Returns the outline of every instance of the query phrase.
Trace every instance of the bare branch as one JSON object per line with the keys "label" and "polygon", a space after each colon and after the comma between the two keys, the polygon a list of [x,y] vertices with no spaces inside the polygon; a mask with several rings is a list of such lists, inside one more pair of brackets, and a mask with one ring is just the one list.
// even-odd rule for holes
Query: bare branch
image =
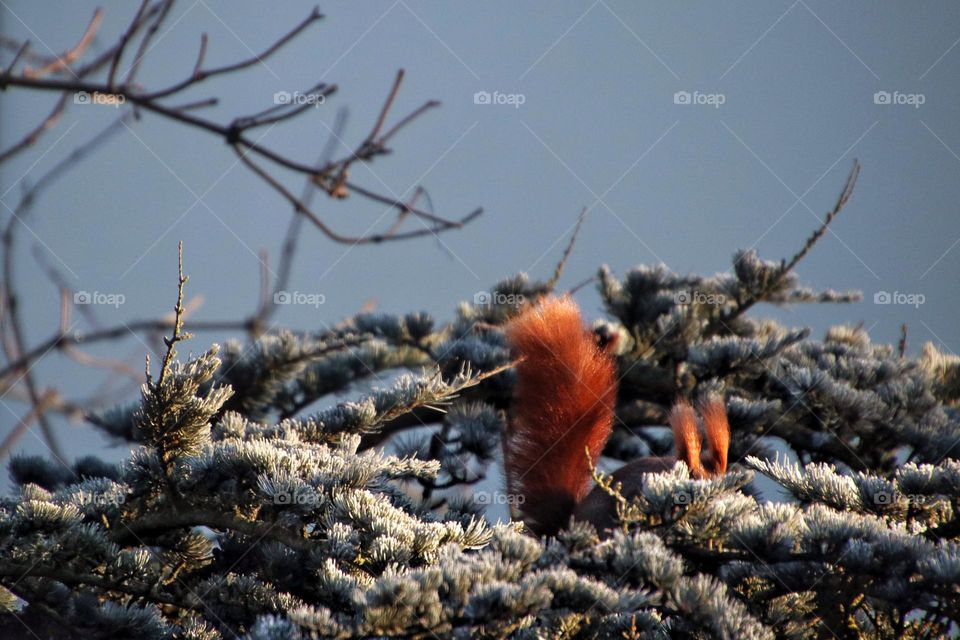
{"label": "bare branch", "polygon": [[553,275],[546,285],[547,290],[552,292],[555,289],[556,285],[571,254],[580,230],[588,210],[585,206],[581,211],[570,238],[561,258],[556,267]]}
{"label": "bare branch", "polygon": [[201,69],[206,55],[208,40],[208,35],[204,32],[201,36],[201,42],[197,58],[192,75],[192,77],[197,78],[201,73]]}
{"label": "bare branch", "polygon": [[860,170],[860,164],[854,159],[853,166],[841,193],[834,207],[826,216],[821,224],[811,235],[800,250],[781,269],[783,274],[789,273],[803,259],[826,232],[829,226],[847,203],[853,192]]}
{"label": "bare branch", "polygon": [[[303,215],[334,241],[342,243],[357,244],[379,243],[384,241],[401,240],[430,235],[451,229],[463,227],[482,213],[482,209],[475,210],[459,221],[445,221],[441,224],[434,227],[399,233],[358,236],[348,236],[339,234],[327,225],[304,203],[295,196],[283,185],[250,158],[250,154],[243,151],[239,148],[234,147],[241,161],[288,201],[297,213]],[[407,205],[392,199],[383,198],[384,203],[403,209]],[[374,199],[382,198],[371,192],[369,196]]]}
{"label": "bare branch", "polygon": [[167,348],[162,361],[159,377],[156,386],[160,388],[176,355],[175,345],[179,342],[189,339],[191,334],[182,331],[183,325],[183,298],[184,286],[189,279],[183,275],[182,241],[178,243],[178,289],[177,300],[174,310],[173,332],[170,338],[164,338],[164,343]]}
{"label": "bare branch", "polygon": [[818,228],[810,235],[801,249],[788,261],[782,262],[775,277],[771,278],[766,288],[762,291],[754,291],[743,300],[734,308],[719,315],[706,332],[710,333],[722,326],[726,326],[762,300],[766,294],[780,286],[788,275],[796,266],[810,251],[826,232],[829,226],[846,205],[853,192],[860,170],[860,164],[854,159],[852,169],[833,208],[826,216]]}
{"label": "bare branch", "polygon": [[314,23],[322,19],[323,15],[319,12],[319,8],[315,7],[309,15],[291,30],[277,40],[261,54],[235,63],[204,71],[200,69],[205,55],[207,40],[205,33],[202,39],[200,51],[197,62],[190,77],[165,89],[145,95],[144,97],[150,100],[155,100],[181,91],[193,85],[215,76],[233,73],[263,62]]}
{"label": "bare branch", "polygon": [[56,392],[52,390],[48,390],[40,397],[39,402],[33,404],[26,415],[22,417],[17,425],[0,444],[0,459],[6,457],[10,452],[13,446],[29,429],[32,422],[40,417],[41,414],[47,410],[56,396]]}
{"label": "bare branch", "polygon": [[26,55],[30,46],[30,41],[26,39],[19,47],[12,61],[5,71],[3,75],[8,76],[12,75],[19,60],[25,55]]}
{"label": "bare branch", "polygon": [[[159,6],[159,10],[156,17],[148,28],[140,43],[139,47],[132,64],[123,83],[124,87],[132,84],[140,65],[149,49],[150,43],[155,36],[161,24],[166,18],[173,6],[175,0],[162,0]],[[111,57],[113,61],[114,56],[121,55],[123,47],[119,46]]]}
{"label": "bare branch", "polygon": [[0,152],[0,164],[10,159],[10,158],[36,143],[39,138],[47,131],[55,126],[60,119],[67,105],[68,94],[64,94],[56,103],[53,109],[50,113],[39,125],[29,132],[26,136],[6,150]]}
{"label": "bare branch", "polygon": [[28,77],[39,78],[63,70],[68,70],[71,64],[83,54],[95,36],[102,21],[103,15],[102,9],[97,8],[89,24],[77,45],[64,53],[56,59],[35,70],[28,68],[24,70],[23,75]]}
{"label": "bare branch", "polygon": [[[352,192],[378,203],[387,205],[435,223],[434,227],[404,233],[376,234],[359,239],[366,242],[414,238],[460,228],[483,212],[478,209],[459,220],[448,220],[409,205],[398,198],[378,193],[348,181],[349,169],[357,161],[369,161],[388,152],[386,142],[400,130],[429,109],[438,105],[437,101],[429,101],[401,120],[384,134],[380,136],[404,77],[402,70],[398,74],[374,125],[367,137],[348,157],[328,163],[319,169],[292,159],[251,139],[246,133],[256,127],[280,123],[304,113],[314,105],[308,103],[274,105],[254,115],[237,117],[226,125],[194,115],[192,111],[197,107],[210,105],[212,101],[192,102],[179,107],[169,106],[160,102],[160,98],[172,96],[207,78],[240,70],[262,61],[322,16],[315,10],[306,19],[280,38],[262,54],[237,63],[193,74],[187,78],[164,89],[142,92],[131,86],[129,80],[118,86],[79,79],[35,78],[24,75],[0,77],[0,89],[10,86],[38,90],[100,94],[122,98],[133,106],[199,129],[220,137],[240,151],[255,153],[281,168],[310,177],[331,197],[344,198]],[[315,215],[307,215],[316,227],[333,241],[354,244],[358,239],[335,232]],[[243,154],[244,164],[290,201],[286,194],[276,187],[280,182]],[[336,86],[320,83],[304,94],[327,98],[336,91]],[[141,43],[141,50],[169,9],[168,2],[152,23]],[[113,48],[115,55],[122,53],[120,45]],[[294,207],[302,214],[307,207]]]}
{"label": "bare branch", "polygon": [[112,59],[108,76],[107,84],[113,86],[117,70],[127,45],[139,27],[145,11],[149,3],[149,0],[143,0],[138,10],[126,31],[121,36],[116,52]]}
{"label": "bare branch", "polygon": [[[349,244],[375,243],[428,236],[463,227],[483,212],[479,208],[459,219],[448,219],[417,205],[426,192],[419,184],[410,199],[382,194],[349,181],[349,170],[355,162],[368,162],[389,152],[388,141],[439,102],[429,101],[389,126],[389,120],[405,74],[399,71],[367,136],[349,155],[335,160],[333,151],[343,131],[342,110],[319,162],[312,165],[292,158],[250,137],[252,129],[283,123],[309,111],[313,104],[292,103],[273,105],[253,115],[220,122],[197,115],[202,108],[218,104],[216,97],[195,99],[182,93],[211,78],[230,75],[264,62],[323,17],[317,8],[257,55],[215,68],[204,69],[210,44],[207,34],[202,34],[197,56],[188,76],[164,87],[147,89],[134,82],[173,9],[174,0],[142,0],[116,42],[85,62],[81,62],[102,24],[103,13],[97,9],[76,45],[55,58],[32,53],[29,43],[0,37],[0,46],[17,51],[11,63],[0,74],[0,91],[11,88],[58,93],[51,112],[20,140],[0,153],[0,164],[36,145],[41,137],[57,125],[74,95],[81,92],[111,96],[129,103],[129,111],[101,133],[76,149],[26,189],[0,235],[3,249],[0,306],[0,345],[6,353],[7,365],[0,370],[0,394],[10,391],[19,399],[28,401],[31,407],[18,424],[19,434],[38,421],[49,446],[60,456],[46,413],[57,411],[76,416],[83,405],[63,399],[54,389],[43,389],[32,371],[33,366],[53,349],[85,365],[139,379],[124,362],[94,357],[77,349],[81,345],[117,340],[138,332],[148,340],[159,338],[172,328],[171,338],[162,338],[166,348],[160,375],[161,382],[174,356],[174,344],[184,338],[183,330],[243,331],[255,338],[262,333],[266,318],[274,311],[270,294],[286,286],[303,218],[308,220],[332,241]],[[123,127],[119,126],[144,112],[208,133],[232,146],[246,167],[289,202],[294,209],[280,259],[279,274],[272,288],[264,276],[259,306],[249,319],[231,321],[187,322],[183,298],[182,249],[180,255],[178,300],[172,317],[137,321],[84,333],[72,332],[70,284],[48,264],[44,270],[57,287],[62,309],[55,334],[31,348],[26,343],[18,305],[14,261],[18,229],[41,193]],[[334,199],[352,194],[397,209],[397,218],[385,230],[357,237],[337,232],[313,211],[311,200],[318,189]],[[302,176],[309,185],[300,199],[293,195],[274,170]],[[335,94],[337,86],[321,82],[303,94],[325,99]],[[426,221],[424,228],[403,230],[412,215]],[[125,55],[137,47],[125,75],[120,72]],[[36,66],[16,69],[24,59]],[[86,319],[97,328],[95,316]]]}
{"label": "bare branch", "polygon": [[7,354],[8,360],[21,362],[15,371],[21,372],[18,380],[1,386],[6,387],[16,384],[21,378],[26,386],[31,404],[35,412],[47,445],[59,460],[63,460],[61,450],[45,413],[44,394],[40,392],[32,370],[34,359],[23,359],[27,350],[16,290],[14,271],[14,252],[17,230],[40,192],[83,158],[109,139],[123,120],[122,118],[113,123],[98,136],[83,146],[79,147],[57,164],[24,193],[14,209],[2,235],[3,257],[3,287],[4,329],[10,329],[10,341],[3,340],[2,345]]}
{"label": "bare branch", "polygon": [[[0,391],[9,387],[6,378],[53,350],[62,350],[74,346],[112,341],[139,333],[150,334],[171,330],[174,326],[173,319],[150,319],[127,322],[119,325],[85,333],[78,331],[67,334],[57,334],[45,340],[16,359],[0,370]],[[193,332],[205,331],[214,332],[249,331],[250,323],[244,320],[224,320],[226,321],[184,322],[183,327]]]}

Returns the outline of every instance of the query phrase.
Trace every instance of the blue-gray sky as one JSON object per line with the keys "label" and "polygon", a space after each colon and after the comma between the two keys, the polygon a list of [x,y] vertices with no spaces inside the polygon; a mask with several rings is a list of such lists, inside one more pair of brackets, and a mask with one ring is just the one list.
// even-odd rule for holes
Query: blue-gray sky
{"label": "blue-gray sky", "polygon": [[[187,98],[219,97],[221,105],[204,113],[223,121],[271,106],[274,92],[302,90],[321,80],[338,84],[340,91],[314,112],[265,132],[264,142],[307,163],[321,153],[339,106],[350,109],[345,143],[354,145],[365,136],[399,67],[408,73],[394,112],[396,118],[431,98],[444,103],[396,138],[393,154],[353,173],[357,183],[401,197],[423,184],[439,214],[456,218],[481,205],[486,214],[463,231],[403,243],[354,247],[335,244],[305,224],[290,290],[324,295],[323,306],[287,306],[275,318],[295,329],[318,329],[360,309],[371,298],[387,313],[425,309],[447,320],[458,302],[518,271],[548,277],[582,206],[590,211],[562,284],[573,285],[606,263],[618,274],[637,264],[664,262],[676,271],[710,273],[727,270],[734,250],[755,246],[769,260],[792,256],[834,202],[855,157],[864,166],[854,196],[829,233],[797,270],[803,283],[816,288],[863,289],[864,303],[754,311],[821,334],[832,324],[862,322],[876,341],[896,341],[901,323],[908,324],[911,352],[927,341],[960,353],[956,276],[960,260],[960,122],[960,5],[951,2],[897,3],[796,1],[736,3],[534,2],[435,3],[400,0],[393,2],[328,2],[320,7],[327,17],[274,57],[242,74],[200,85]],[[18,249],[18,278],[30,342],[40,341],[57,329],[58,296],[31,253],[58,267],[75,290],[124,295],[124,305],[94,308],[103,326],[168,312],[175,296],[176,244],[183,239],[189,298],[203,296],[197,319],[235,318],[249,313],[258,299],[258,251],[266,249],[275,264],[291,208],[241,165],[220,139],[148,114],[42,195]],[[182,0],[150,52],[138,79],[150,89],[176,81],[191,71],[201,33],[209,33],[208,64],[223,64],[258,53],[311,11],[312,3]],[[37,53],[59,52],[74,43],[97,5],[106,13],[94,53],[115,41],[139,3],[1,0],[2,33],[31,40]],[[110,106],[74,105],[33,150],[1,169],[2,201],[12,208],[21,188],[117,116]],[[6,147],[49,111],[54,96],[11,90],[0,95],[0,138]],[[355,196],[344,202],[317,199],[317,210],[332,227],[349,233],[389,224],[394,212]],[[40,381],[76,398],[94,390],[103,378],[53,353],[34,369]],[[63,425],[60,434],[71,455],[102,452],[104,441],[85,427]],[[139,371],[148,346],[135,338],[91,353],[122,357]],[[7,434],[27,408],[8,394],[0,407],[0,436]],[[923,305],[873,303],[880,291],[923,295]],[[475,104],[476,92],[498,92],[521,104]],[[602,313],[596,292],[584,289],[578,297],[592,318]],[[17,450],[43,454],[42,440],[31,432]],[[189,347],[197,352],[222,336],[202,334]],[[677,104],[676,92],[689,92],[692,104]]]}

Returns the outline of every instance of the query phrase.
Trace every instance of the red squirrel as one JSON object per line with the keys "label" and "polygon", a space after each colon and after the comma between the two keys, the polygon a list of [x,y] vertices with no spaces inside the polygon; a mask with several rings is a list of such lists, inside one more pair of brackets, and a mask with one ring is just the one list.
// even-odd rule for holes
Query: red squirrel
{"label": "red squirrel", "polygon": [[[602,537],[616,524],[614,499],[599,486],[591,487],[591,463],[595,466],[612,431],[617,391],[616,366],[608,346],[599,345],[596,334],[584,325],[578,306],[570,297],[548,297],[526,309],[506,325],[506,337],[518,360],[513,412],[503,442],[504,464],[507,489],[528,529],[539,535],[553,535],[568,524],[570,517],[592,523]],[[611,475],[627,500],[637,494],[643,485],[643,474],[670,470],[679,459],[685,462],[694,478],[701,479],[726,473],[729,429],[724,403],[713,398],[700,405],[708,448],[703,449],[696,411],[685,401],[679,401],[668,415],[674,436],[676,453],[675,457],[645,457],[629,462]]]}

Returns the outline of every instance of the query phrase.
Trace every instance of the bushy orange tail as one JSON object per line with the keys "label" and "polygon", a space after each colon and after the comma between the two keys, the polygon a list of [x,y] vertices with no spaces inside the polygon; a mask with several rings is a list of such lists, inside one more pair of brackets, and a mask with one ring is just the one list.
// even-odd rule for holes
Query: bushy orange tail
{"label": "bushy orange tail", "polygon": [[598,346],[593,333],[584,325],[578,307],[570,297],[545,299],[510,322],[506,328],[507,338],[516,355],[524,359],[518,364],[513,416],[503,443],[507,488],[520,516],[534,532],[544,535],[553,534],[566,524],[576,504],[582,500],[590,488],[591,475],[585,450],[589,449],[593,464],[598,461],[612,428],[616,395],[615,364]]}

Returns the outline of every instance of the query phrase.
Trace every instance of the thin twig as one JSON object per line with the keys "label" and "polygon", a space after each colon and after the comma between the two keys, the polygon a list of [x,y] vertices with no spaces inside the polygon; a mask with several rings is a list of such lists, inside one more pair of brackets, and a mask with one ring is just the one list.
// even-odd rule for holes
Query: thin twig
{"label": "thin twig", "polygon": [[150,0],[142,0],[141,5],[127,29],[123,34],[120,39],[116,53],[113,57],[108,75],[107,84],[113,87],[116,73],[126,47],[136,31]]}
{"label": "thin twig", "polygon": [[[340,234],[328,226],[314,212],[295,196],[283,185],[251,159],[249,153],[245,153],[239,148],[234,149],[242,162],[269,185],[286,199],[293,207],[295,211],[308,219],[330,238],[338,243],[357,244],[378,243],[388,241],[402,240],[434,234],[444,231],[461,228],[483,213],[479,207],[459,221],[445,221],[442,225],[402,233],[365,235],[366,236],[348,236]],[[402,209],[404,205],[398,204],[396,200],[384,198],[384,202]],[[375,194],[370,194],[376,200]]]}
{"label": "thin twig", "polygon": [[832,222],[839,214],[847,203],[853,192],[860,170],[860,164],[854,159],[852,169],[832,210],[828,212],[820,226],[810,235],[801,249],[788,261],[783,262],[764,290],[751,292],[734,308],[717,316],[716,320],[707,329],[706,334],[715,332],[722,326],[727,326],[757,303],[763,300],[766,294],[780,286],[788,275],[823,236]]}
{"label": "thin twig", "polygon": [[[31,251],[36,262],[48,278],[59,291],[65,292],[64,301],[69,308],[76,308],[93,327],[99,328],[101,324],[93,310],[93,306],[84,304],[76,305],[73,301],[72,296],[74,292],[67,280],[46,258],[40,246],[34,246]],[[62,313],[61,318],[61,334],[66,333],[70,325],[64,324],[67,313]]]}
{"label": "thin twig", "polygon": [[260,291],[258,308],[264,308],[268,306],[272,298],[272,292],[270,282],[269,253],[265,250],[258,251],[259,261],[259,279]]}
{"label": "thin twig", "polygon": [[[173,6],[175,0],[164,0],[160,5],[160,9],[155,20],[151,23],[146,32],[141,40],[138,50],[123,82],[124,87],[132,84],[142,62],[149,48],[151,41],[159,29],[160,26],[166,18]],[[115,55],[121,53],[119,46]]]}
{"label": "thin twig", "polygon": [[13,59],[9,65],[4,71],[2,75],[7,76],[12,75],[17,64],[23,56],[27,54],[30,44],[30,40],[25,40],[19,47]]}
{"label": "thin twig", "polygon": [[[43,395],[32,371],[33,360],[23,358],[27,350],[16,290],[13,260],[17,229],[27,215],[37,196],[47,187],[87,155],[110,139],[123,121],[123,117],[113,123],[97,136],[84,145],[77,148],[52,168],[27,190],[23,193],[19,202],[14,209],[2,235],[3,257],[4,328],[9,328],[11,341],[9,345],[5,339],[1,345],[6,349],[13,348],[7,354],[9,360],[22,363],[15,371],[20,371],[20,377],[26,386],[31,404],[37,411],[37,419],[48,447],[59,460],[63,460],[62,452],[51,425],[45,414],[42,402]],[[8,388],[16,384],[18,380],[1,386]]]}
{"label": "thin twig", "polygon": [[396,134],[405,127],[427,111],[440,106],[442,102],[435,100],[430,100],[425,103],[404,117],[399,121],[380,138],[380,144],[384,144]]}
{"label": "thin twig", "polygon": [[[300,104],[282,104],[276,105],[252,116],[240,120],[237,124],[244,130],[249,130],[291,120],[297,116],[308,112],[316,107],[309,100],[305,100]],[[335,94],[338,89],[337,85],[328,85],[324,83],[320,83],[302,93],[302,95],[325,99]]]}
{"label": "thin twig", "polygon": [[400,87],[405,76],[404,69],[399,69],[396,75],[394,83],[383,106],[374,126],[368,135],[366,141],[368,143],[373,143],[376,139],[378,134],[382,128],[399,91]]}
{"label": "thin twig", "polygon": [[197,57],[191,77],[196,78],[200,76],[202,67],[205,59],[208,42],[208,36],[205,32],[201,34],[201,42]]}
{"label": "thin twig", "polygon": [[37,70],[25,69],[23,74],[28,77],[39,78],[61,70],[69,70],[70,65],[82,55],[93,40],[103,19],[103,11],[98,8],[94,12],[91,20],[76,46]]}
{"label": "thin twig", "polygon": [[597,277],[596,276],[592,276],[585,279],[575,285],[568,290],[568,294],[572,296],[584,287],[596,281]]}
{"label": "thin twig", "polygon": [[178,289],[177,300],[174,310],[173,332],[170,338],[164,337],[164,343],[167,348],[162,360],[159,377],[155,387],[161,388],[173,360],[176,356],[175,345],[179,342],[189,339],[191,334],[182,331],[183,325],[183,297],[184,287],[189,278],[183,275],[182,240],[178,245]]}
{"label": "thin twig", "polygon": [[[243,133],[263,122],[240,117],[226,126],[156,102],[147,94],[140,94],[127,89],[110,87],[104,84],[50,79],[39,80],[21,77],[0,80],[0,88],[4,84],[32,89],[96,93],[121,97],[135,106],[218,136],[234,146],[238,153],[252,152],[283,168],[305,175],[313,176],[332,197],[342,196],[343,188],[376,202],[402,210],[409,207],[401,200],[374,192],[344,179],[343,164],[354,162],[353,156],[319,172],[313,167],[291,159],[249,138]],[[381,233],[361,239],[364,243],[414,238],[454,229],[459,229],[483,213],[479,208],[459,220],[446,220],[434,228],[386,236]],[[320,223],[318,216],[308,214],[308,218],[330,239],[340,243],[355,244],[357,239],[334,232],[328,225]],[[262,168],[254,168],[246,154],[242,156],[243,162],[289,201],[297,199],[277,187],[275,178],[266,179]],[[366,160],[385,151],[377,144],[355,155]],[[429,219],[432,214],[410,207],[411,213]],[[301,109],[293,109],[282,120],[302,113]],[[297,207],[302,214],[305,207]],[[336,177],[330,178],[331,170]]]}
{"label": "thin twig", "polygon": [[[429,101],[404,118],[387,132],[383,137],[379,135],[384,126],[401,87],[405,73],[402,68],[397,72],[394,82],[371,130],[362,142],[349,157],[329,164],[318,171],[315,178],[333,197],[344,197],[351,189],[368,197],[372,197],[348,182],[349,169],[356,162],[369,160],[379,155],[387,153],[386,142],[398,131],[430,108],[439,105],[437,101]],[[399,208],[401,213],[407,213],[401,202],[394,200],[384,203]],[[422,212],[412,208],[410,211],[422,216]]]}
{"label": "thin twig", "polygon": [[[304,217],[294,212],[290,219],[281,250],[280,258],[275,282],[270,296],[262,306],[257,311],[252,320],[251,326],[258,332],[276,310],[276,306],[270,303],[273,296],[282,291],[286,290],[297,248]],[[329,163],[334,154],[342,133],[346,126],[349,112],[344,108],[340,108],[337,113],[331,132],[320,154],[316,166],[321,167]],[[300,199],[307,207],[311,206],[313,198],[317,191],[317,186],[313,180],[307,178]]]}
{"label": "thin twig", "polygon": [[54,127],[60,119],[67,106],[68,98],[68,94],[64,93],[56,102],[53,109],[43,121],[39,125],[29,132],[19,141],[0,153],[0,165],[27,148],[35,144],[40,137],[47,131]]}
{"label": "thin twig", "polygon": [[[76,92],[99,93],[124,99],[133,108],[96,138],[79,147],[26,190],[3,231],[3,282],[0,300],[0,343],[6,350],[8,365],[0,371],[0,390],[10,390],[22,397],[21,379],[33,409],[53,449],[57,448],[45,416],[51,404],[37,383],[30,368],[53,348],[92,366],[106,366],[115,372],[123,369],[114,363],[96,362],[74,348],[78,345],[118,339],[136,332],[158,335],[172,328],[174,338],[163,338],[168,350],[161,368],[161,379],[173,356],[173,346],[184,326],[197,330],[261,332],[257,319],[274,308],[264,303],[255,315],[243,321],[186,323],[181,286],[174,318],[135,322],[87,333],[69,333],[71,309],[65,281],[59,283],[62,308],[56,333],[33,348],[26,347],[17,302],[12,259],[17,229],[41,192],[112,135],[120,123],[145,111],[209,133],[231,144],[246,165],[295,207],[281,258],[281,274],[274,287],[286,286],[299,230],[305,217],[333,241],[352,244],[421,237],[463,227],[483,212],[479,208],[460,219],[448,219],[417,207],[418,198],[426,192],[418,185],[413,197],[406,201],[369,190],[348,180],[348,169],[353,162],[367,161],[387,152],[386,142],[438,102],[429,101],[388,128],[388,120],[402,84],[403,71],[399,71],[372,128],[360,146],[343,159],[331,161],[333,145],[343,127],[338,125],[319,166],[297,161],[260,144],[247,134],[253,128],[283,122],[307,111],[299,105],[275,105],[252,117],[237,117],[224,124],[195,115],[198,109],[218,103],[214,97],[173,105],[161,101],[207,79],[250,68],[274,54],[321,17],[318,8],[261,53],[231,64],[204,70],[209,43],[206,33],[201,37],[200,48],[188,78],[150,92],[135,84],[135,78],[173,8],[174,0],[143,0],[118,41],[84,64],[80,63],[102,22],[102,12],[97,9],[77,45],[54,59],[33,55],[28,42],[16,43],[9,39],[0,40],[0,45],[17,50],[12,62],[0,75],[0,89],[16,88],[60,93],[52,111],[41,123],[11,147],[0,153],[0,163],[31,147],[58,122]],[[314,188],[298,200],[265,168],[253,161],[253,155],[265,159],[271,172],[277,168],[299,174],[331,195],[351,192],[375,202],[398,209],[397,221],[384,232],[357,237],[337,233],[312,211],[310,203]],[[426,228],[403,232],[399,226],[412,214],[430,222]],[[121,62],[139,36],[137,50],[123,80],[119,80]],[[329,97],[337,87],[320,82],[309,94]],[[40,66],[17,73],[17,65],[24,59],[38,62]],[[105,83],[90,80],[94,73],[104,73]],[[56,407],[66,407],[69,403],[57,397]]]}
{"label": "thin twig", "polygon": [[72,346],[67,346],[62,349],[67,356],[76,362],[86,367],[91,368],[105,369],[124,376],[138,384],[142,383],[142,379],[139,373],[127,364],[118,360],[105,358],[98,358],[82,351]]}
{"label": "thin twig", "polygon": [[567,262],[571,254],[580,230],[588,210],[585,206],[579,215],[571,236],[559,262],[556,267],[553,275],[550,280],[546,283],[547,292],[553,292]]}
{"label": "thin twig", "polygon": [[[0,371],[0,393],[5,387],[4,379],[54,349],[65,349],[72,346],[110,341],[139,333],[148,334],[167,331],[174,327],[173,319],[151,319],[134,321],[96,331],[85,333],[79,331],[65,335],[57,334],[47,339],[14,360]],[[225,320],[187,323],[183,326],[193,332],[205,331],[212,332],[249,331],[250,325],[247,320]]]}
{"label": "thin twig", "polygon": [[60,322],[58,330],[60,334],[67,332],[70,326],[70,318],[72,305],[70,298],[70,289],[60,288]]}
{"label": "thin twig", "polygon": [[[75,76],[81,78],[86,77],[112,64],[114,59],[121,51],[121,42],[117,42],[106,49],[83,66],[77,67],[70,72]],[[134,32],[134,36],[162,11],[166,5],[167,0],[160,0],[149,7],[137,24]]]}
{"label": "thin twig", "polygon": [[174,109],[181,111],[187,111],[215,106],[220,103],[217,97],[214,97],[188,102],[177,106]]}
{"label": "thin twig", "polygon": [[54,390],[48,388],[42,395],[37,403],[33,403],[28,413],[22,417],[17,425],[0,444],[0,459],[5,458],[11,451],[14,445],[29,429],[32,422],[40,417],[49,407],[56,395]]}
{"label": "thin twig", "polygon": [[800,251],[796,253],[790,261],[781,267],[781,272],[785,274],[791,271],[803,259],[826,232],[829,226],[847,203],[853,192],[860,170],[860,164],[854,159],[853,166],[842,191],[834,207],[826,216],[822,223],[808,239]]}
{"label": "thin twig", "polygon": [[144,97],[149,100],[155,100],[181,91],[195,84],[216,76],[232,73],[263,62],[297,36],[312,24],[324,17],[319,11],[319,7],[315,7],[309,15],[292,29],[278,39],[259,55],[255,55],[239,62],[204,71],[201,68],[206,48],[206,40],[205,33],[202,39],[200,52],[192,73],[188,78],[165,89],[146,94]]}

